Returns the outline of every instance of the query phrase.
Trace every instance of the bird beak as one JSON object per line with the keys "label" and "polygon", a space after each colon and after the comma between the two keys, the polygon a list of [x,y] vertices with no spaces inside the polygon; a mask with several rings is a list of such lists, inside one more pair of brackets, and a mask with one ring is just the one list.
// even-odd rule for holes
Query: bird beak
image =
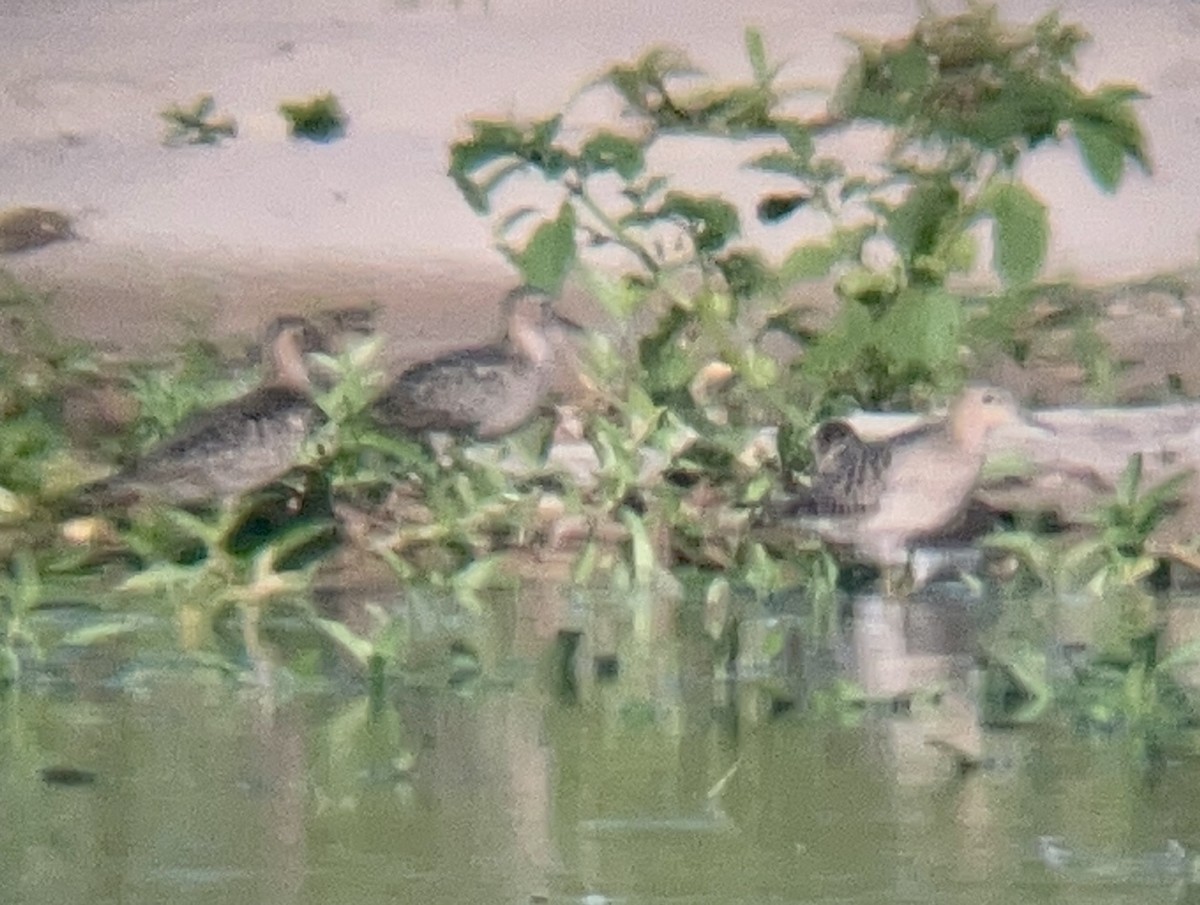
{"label": "bird beak", "polygon": [[1044,433],[1052,435],[1057,435],[1057,430],[1050,424],[1044,420],[1036,417],[1027,412],[1022,412],[1022,420],[1026,425]]}
{"label": "bird beak", "polygon": [[577,322],[560,314],[552,309],[548,312],[551,325],[558,326],[572,336],[577,337],[582,337],[587,335],[589,331]]}

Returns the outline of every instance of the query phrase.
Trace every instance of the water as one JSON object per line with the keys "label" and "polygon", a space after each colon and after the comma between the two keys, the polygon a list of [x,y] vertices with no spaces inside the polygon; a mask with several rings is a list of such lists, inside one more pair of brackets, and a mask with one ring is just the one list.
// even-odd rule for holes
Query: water
{"label": "water", "polygon": [[[375,706],[353,689],[277,671],[269,686],[162,657],[137,673],[78,672],[74,680],[29,684],[0,698],[0,903],[327,903],[790,903],[1020,903],[1169,902],[1193,900],[1192,859],[1200,837],[1200,776],[1191,760],[1170,761],[1151,780],[1128,736],[1084,736],[1054,721],[1016,731],[985,733],[994,768],[961,774],[943,748],[931,744],[930,708],[845,710],[833,715],[800,709],[770,717],[746,703],[753,691],[716,682],[705,640],[679,637],[621,649],[620,669],[597,679],[584,662],[573,685],[562,683],[548,651],[513,642],[520,621],[502,617],[494,633],[511,652],[492,660],[483,680],[455,688],[396,686]],[[888,650],[881,642],[892,614],[867,601],[858,618],[873,641],[849,645],[859,658],[902,660],[907,653],[929,671],[929,649]],[[931,615],[915,609],[904,622],[927,626]],[[893,669],[884,686],[903,685]]]}

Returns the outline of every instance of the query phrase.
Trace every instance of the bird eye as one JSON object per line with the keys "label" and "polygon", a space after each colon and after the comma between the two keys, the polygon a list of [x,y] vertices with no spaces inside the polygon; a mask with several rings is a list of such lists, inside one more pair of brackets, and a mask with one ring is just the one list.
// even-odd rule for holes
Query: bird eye
{"label": "bird eye", "polygon": [[983,404],[989,404],[993,403],[997,401],[997,397],[992,393],[988,392],[983,395],[982,400]]}

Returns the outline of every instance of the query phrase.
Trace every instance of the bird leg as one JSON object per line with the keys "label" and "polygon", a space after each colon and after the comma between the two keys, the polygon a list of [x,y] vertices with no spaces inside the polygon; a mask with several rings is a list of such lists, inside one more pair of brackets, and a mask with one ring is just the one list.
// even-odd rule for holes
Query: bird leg
{"label": "bird leg", "polygon": [[894,600],[901,602],[912,594],[916,590],[914,586],[913,577],[907,562],[903,564],[886,564],[881,567],[881,580],[883,587],[883,597],[888,600]]}

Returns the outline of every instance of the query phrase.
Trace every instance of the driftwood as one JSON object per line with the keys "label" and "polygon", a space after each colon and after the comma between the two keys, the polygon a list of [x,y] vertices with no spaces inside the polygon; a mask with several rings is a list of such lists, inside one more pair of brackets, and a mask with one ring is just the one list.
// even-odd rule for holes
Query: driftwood
{"label": "driftwood", "polygon": [[[1200,471],[1200,402],[1140,408],[1063,408],[1035,412],[1035,417],[1054,431],[1038,431],[1022,427],[997,429],[989,438],[989,466],[974,496],[989,506],[1005,511],[1050,512],[1066,523],[1083,522],[1111,497],[1132,455],[1140,453],[1143,459],[1142,491],[1178,474]],[[1179,509],[1166,519],[1154,537],[1158,542],[1187,542],[1200,534],[1200,480],[1184,484]],[[888,415],[859,414],[849,419],[864,435],[883,436],[917,423],[918,418]]]}
{"label": "driftwood", "polygon": [[[1136,408],[1064,408],[1036,411],[1033,416],[1051,431],[1022,426],[997,428],[988,438],[988,464],[974,498],[999,511],[1051,513],[1065,524],[1085,524],[1101,504],[1111,499],[1131,456],[1140,452],[1143,458],[1142,491],[1180,473],[1200,472],[1200,402]],[[1184,483],[1178,509],[1160,525],[1153,538],[1156,543],[1188,543],[1200,536],[1200,480]],[[594,484],[599,463],[592,446],[583,440],[562,438],[553,444],[548,462],[585,487]],[[860,434],[871,439],[888,436],[927,420],[915,415],[860,413],[847,418]],[[641,480],[650,487],[667,463],[666,456],[646,450],[641,457]],[[775,451],[775,429],[766,427],[751,445],[755,448],[744,459],[771,458]],[[491,463],[515,473],[527,473],[531,463],[512,460]]]}

